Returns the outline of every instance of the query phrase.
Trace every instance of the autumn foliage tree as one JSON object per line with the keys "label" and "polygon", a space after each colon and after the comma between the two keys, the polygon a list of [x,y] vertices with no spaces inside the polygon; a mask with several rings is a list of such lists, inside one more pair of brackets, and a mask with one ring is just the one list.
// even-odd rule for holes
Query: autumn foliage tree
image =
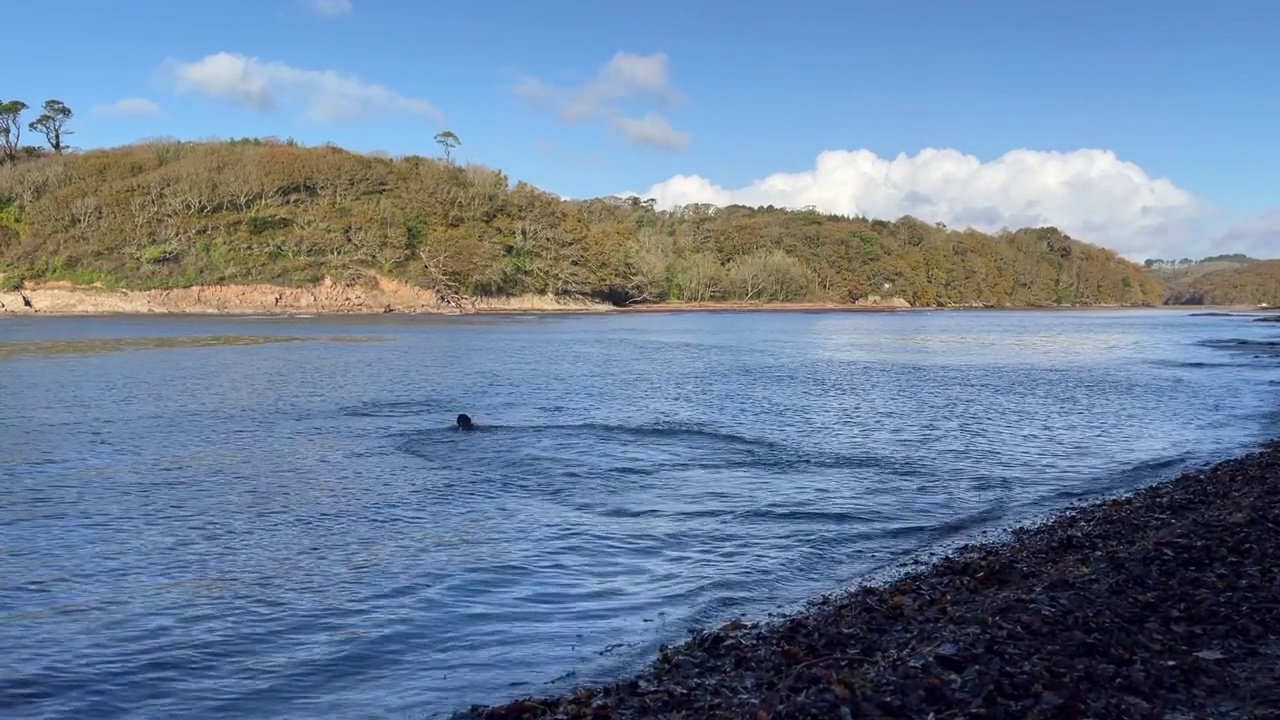
{"label": "autumn foliage tree", "polygon": [[[1280,306],[1280,260],[1257,261],[1246,257],[1247,262],[1241,262],[1238,266],[1221,269],[1196,277],[1171,289],[1167,301],[1177,304],[1213,305],[1263,305]],[[1209,258],[1207,263],[1217,258]]]}

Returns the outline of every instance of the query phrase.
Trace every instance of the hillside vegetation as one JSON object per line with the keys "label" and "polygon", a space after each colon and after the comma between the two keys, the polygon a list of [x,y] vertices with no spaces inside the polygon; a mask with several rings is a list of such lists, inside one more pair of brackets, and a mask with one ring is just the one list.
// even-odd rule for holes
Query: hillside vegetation
{"label": "hillside vegetation", "polygon": [[1265,261],[1242,254],[1225,254],[1195,260],[1187,259],[1175,260],[1149,259],[1144,262],[1144,267],[1167,287],[1165,301],[1169,304],[1206,305],[1280,305],[1280,261]]}
{"label": "hillside vegetation", "polygon": [[1186,258],[1175,261],[1171,260],[1149,259],[1145,261],[1144,266],[1150,273],[1168,286],[1171,294],[1196,278],[1218,271],[1235,269],[1259,260],[1240,254],[1219,255],[1196,260]]}
{"label": "hillside vegetation", "polygon": [[268,140],[201,143],[157,141],[111,149],[19,159],[0,168],[0,270],[7,284],[47,280],[144,289],[255,282],[300,285],[331,278],[355,282],[378,273],[455,296],[577,295],[624,303],[676,301],[855,301],[874,295],[900,297],[917,306],[955,305],[1156,304],[1164,294],[1159,280],[1109,251],[1070,238],[1052,227],[991,234],[945,229],[907,216],[892,222],[769,208],[690,206],[662,212],[640,198],[566,201],[494,170],[423,157],[390,158]]}
{"label": "hillside vegetation", "polygon": [[1172,304],[1237,305],[1257,305],[1262,304],[1280,306],[1280,259],[1236,264],[1194,276],[1176,285],[1171,286],[1167,301]]}

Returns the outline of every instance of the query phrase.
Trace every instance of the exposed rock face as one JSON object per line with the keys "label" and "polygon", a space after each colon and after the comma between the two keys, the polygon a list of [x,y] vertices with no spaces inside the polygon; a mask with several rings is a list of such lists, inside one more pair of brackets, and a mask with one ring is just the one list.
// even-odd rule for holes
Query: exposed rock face
{"label": "exposed rock face", "polygon": [[432,291],[387,278],[379,278],[374,288],[340,284],[327,279],[314,287],[290,288],[260,284],[247,285],[205,286],[167,290],[134,291],[75,287],[66,283],[45,283],[24,290],[0,293],[0,313],[102,314],[107,313],[277,314],[316,313],[380,314],[390,312],[417,313],[455,313],[468,310],[483,311],[579,311],[608,309],[603,303],[537,296],[533,297],[480,299],[461,310],[440,301]]}
{"label": "exposed rock face", "polygon": [[[283,287],[264,284],[201,286],[164,290],[110,290],[99,287],[78,287],[65,282],[38,283],[16,291],[0,292],[0,315],[18,313],[78,314],[139,314],[162,313],[197,314],[361,314],[416,313],[453,314],[468,312],[560,312],[609,311],[617,309],[604,302],[548,296],[525,296],[501,298],[476,298],[458,302],[456,298],[440,298],[430,290],[380,276],[372,287],[339,283],[329,278],[312,287]],[[903,298],[872,295],[845,306],[797,303],[758,306],[765,309],[810,308],[856,308],[880,310],[908,309],[913,306]],[[666,303],[647,308],[638,306],[627,309],[749,309],[756,306],[731,303]]]}
{"label": "exposed rock face", "polygon": [[901,308],[908,308],[912,307],[908,301],[900,297],[884,298],[878,295],[870,295],[856,300],[854,304],[860,306],[890,307]]}
{"label": "exposed rock face", "polygon": [[20,290],[0,293],[0,314],[30,313],[34,312],[34,306],[27,294]]}

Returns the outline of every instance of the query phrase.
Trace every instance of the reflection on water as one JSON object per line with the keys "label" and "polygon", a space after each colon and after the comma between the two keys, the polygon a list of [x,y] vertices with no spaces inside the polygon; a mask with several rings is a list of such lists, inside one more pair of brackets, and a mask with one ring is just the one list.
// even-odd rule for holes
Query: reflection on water
{"label": "reflection on water", "polygon": [[[938,546],[1087,497],[1120,491],[1232,453],[1277,433],[1275,328],[1238,318],[1190,318],[1170,312],[968,312],[879,314],[691,314],[500,318],[20,318],[0,327],[0,648],[0,714],[7,718],[182,717],[428,717],[477,703],[614,677],[646,663],[660,643],[681,641],[687,627],[763,615]],[[450,428],[460,411],[482,426],[469,434]]]}

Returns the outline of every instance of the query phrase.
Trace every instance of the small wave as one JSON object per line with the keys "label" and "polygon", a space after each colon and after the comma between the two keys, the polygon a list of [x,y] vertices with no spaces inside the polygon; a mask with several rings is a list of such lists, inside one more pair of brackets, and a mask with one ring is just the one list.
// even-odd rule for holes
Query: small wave
{"label": "small wave", "polygon": [[[627,436],[638,438],[698,438],[742,446],[777,447],[775,442],[708,428],[702,425],[677,423],[648,425],[619,425],[600,423],[576,424],[510,425],[496,424],[476,424],[472,432],[491,433],[522,433],[532,435],[552,433],[566,433]],[[398,414],[411,414],[416,408],[424,408],[424,403],[404,403],[400,404],[382,404],[378,409],[352,410],[347,413],[374,412]],[[454,432],[454,425],[448,425],[433,429],[427,433]],[[418,432],[416,436],[423,437],[424,433]]]}
{"label": "small wave", "polygon": [[1196,344],[1218,350],[1248,357],[1254,360],[1273,360],[1280,356],[1280,340],[1266,340],[1236,338],[1226,339],[1201,340]]}
{"label": "small wave", "polygon": [[1212,339],[1200,340],[1196,344],[1207,347],[1257,347],[1280,348],[1280,341],[1274,340],[1262,340],[1239,338],[1229,338],[1227,339]]}
{"label": "small wave", "polygon": [[741,453],[726,453],[715,461],[681,461],[639,466],[635,465],[621,465],[608,468],[606,474],[627,477],[652,477],[667,473],[694,470],[750,470],[762,475],[791,474],[802,471],[825,470],[833,471],[850,470],[876,470],[899,478],[920,477],[928,474],[925,468],[887,457],[838,455],[822,456],[796,449],[782,449]]}
{"label": "small wave", "polygon": [[890,455],[823,452],[788,447],[782,448],[767,456],[757,456],[751,459],[750,465],[755,469],[766,472],[792,472],[800,470],[871,470],[901,478],[918,478],[930,475],[930,469],[921,464]]}
{"label": "small wave", "polygon": [[922,539],[933,542],[964,534],[972,530],[984,528],[1003,518],[1008,511],[1000,505],[993,505],[982,509],[935,523],[919,523],[902,525],[874,532],[879,537],[895,540],[912,539]]}
{"label": "small wave", "polygon": [[1150,365],[1162,367],[1179,368],[1199,368],[1222,367],[1231,367],[1232,363],[1220,362],[1190,361],[1182,361],[1162,359],[1157,359],[1148,361]]}
{"label": "small wave", "polygon": [[[760,475],[790,474],[808,471],[865,471],[900,479],[927,477],[933,469],[893,455],[869,453],[841,453],[789,446],[782,443],[693,424],[672,423],[642,426],[586,423],[580,424],[512,425],[477,425],[471,433],[459,434],[453,425],[402,433],[399,451],[436,463],[465,448],[471,462],[481,459],[472,455],[479,448],[492,448],[503,453],[513,450],[512,461],[526,460],[522,448],[537,448],[537,441],[548,437],[587,442],[602,442],[669,453],[639,458],[630,451],[606,460],[607,453],[597,451],[591,473],[600,481],[658,477],[689,472],[730,470],[751,472]],[[419,404],[408,403],[392,408],[382,405],[376,412],[381,415],[408,415],[417,414]],[[501,444],[465,442],[466,436],[492,434]],[[572,471],[560,460],[555,472],[564,478]]]}
{"label": "small wave", "polygon": [[1131,475],[1136,474],[1149,474],[1154,472],[1158,472],[1180,467],[1193,459],[1193,454],[1188,452],[1162,458],[1159,458],[1138,463],[1128,468],[1125,474]]}
{"label": "small wave", "polygon": [[729,517],[733,513],[723,510],[680,510],[645,508],[617,507],[611,507],[596,511],[600,516],[620,519],[667,518],[677,517],[692,519]]}
{"label": "small wave", "polygon": [[[435,474],[434,487],[451,486],[452,491],[470,495],[497,492],[499,486],[468,481],[477,471],[502,482],[503,492],[531,492],[542,499],[558,501],[581,495],[585,480],[603,487],[622,489],[635,484],[636,480],[752,466],[761,458],[780,451],[775,443],[701,426],[681,424],[639,426],[589,423],[570,425],[477,425],[472,432],[461,433],[450,425],[402,433],[396,447],[401,452],[419,458],[443,474]],[[438,478],[455,476],[464,480],[446,482]],[[412,407],[401,407],[402,412],[413,412]]]}
{"label": "small wave", "polygon": [[425,400],[376,402],[363,403],[342,409],[342,415],[350,417],[408,417],[440,412],[446,408],[441,401]]}
{"label": "small wave", "polygon": [[995,503],[969,513],[935,523],[912,523],[869,532],[869,536],[896,541],[912,541],[928,551],[916,550],[931,558],[949,552],[955,541],[967,542],[984,533],[998,532],[1004,520],[1010,516],[1029,517],[1045,517],[1061,511],[1069,502],[1087,497],[1104,497],[1131,490],[1145,484],[1190,470],[1200,458],[1188,452],[1140,462],[1114,472],[1088,478],[1040,495],[1030,496],[1013,504]]}
{"label": "small wave", "polygon": [[815,524],[838,524],[855,522],[875,522],[877,518],[870,515],[852,512],[830,511],[813,511],[789,509],[785,510],[774,510],[766,508],[753,508],[735,513],[734,518],[740,521],[758,521],[792,523],[808,525]]}
{"label": "small wave", "polygon": [[1051,510],[1058,502],[1075,500],[1086,497],[1104,497],[1128,491],[1148,483],[1174,476],[1191,468],[1200,458],[1189,452],[1143,461],[1114,471],[1083,479],[1079,482],[1057,489],[1046,496],[1028,498],[1020,504],[1030,507],[1043,505],[1045,500],[1050,501]]}

